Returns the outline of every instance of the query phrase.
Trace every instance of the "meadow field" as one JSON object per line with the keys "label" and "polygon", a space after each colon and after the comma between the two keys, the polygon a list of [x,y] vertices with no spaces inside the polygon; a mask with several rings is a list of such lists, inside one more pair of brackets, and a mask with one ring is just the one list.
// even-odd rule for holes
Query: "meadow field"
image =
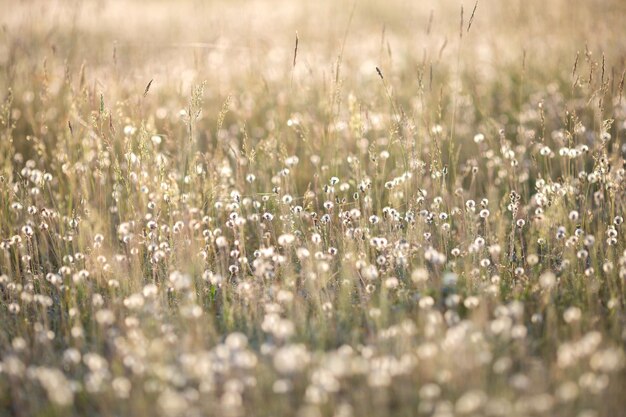
{"label": "meadow field", "polygon": [[247,0],[0,0],[0,416],[24,417],[257,417],[626,417],[626,91],[626,3],[622,0]]}

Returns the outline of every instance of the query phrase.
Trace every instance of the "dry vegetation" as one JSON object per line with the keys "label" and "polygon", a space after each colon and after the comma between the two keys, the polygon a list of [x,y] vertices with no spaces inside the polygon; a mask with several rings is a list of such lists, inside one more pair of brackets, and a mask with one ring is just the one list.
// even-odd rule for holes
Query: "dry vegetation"
{"label": "dry vegetation", "polygon": [[626,415],[626,297],[625,178],[626,98],[624,94],[626,4],[621,0],[533,0],[429,1],[118,1],[0,0],[0,32],[0,416],[422,416],[617,417]]}

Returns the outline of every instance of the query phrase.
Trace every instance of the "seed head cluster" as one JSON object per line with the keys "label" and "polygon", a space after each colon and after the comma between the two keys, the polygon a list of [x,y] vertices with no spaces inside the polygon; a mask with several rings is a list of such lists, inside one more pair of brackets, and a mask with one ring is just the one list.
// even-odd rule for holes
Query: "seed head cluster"
{"label": "seed head cluster", "polygon": [[[322,0],[315,10],[279,0],[280,7],[251,3],[249,12],[221,1],[220,23],[208,28],[202,17],[216,6],[183,1],[179,6],[155,1],[84,5],[85,9],[57,16],[39,1],[22,2],[0,19],[5,37],[0,44],[0,415],[31,416],[396,416],[624,416],[626,380],[626,230],[626,98],[623,91],[625,42],[618,34],[584,32],[585,25],[626,16],[626,8],[617,0],[606,0],[613,11],[558,0],[551,5],[529,0],[527,14],[513,17],[505,5],[475,6],[469,26],[461,11],[461,39],[455,8],[441,4],[428,16],[420,2],[370,2],[346,11],[344,5]],[[545,37],[526,44],[508,28],[533,15],[532,32]],[[284,28],[266,32],[278,20],[300,25],[294,52],[282,37]],[[120,28],[118,19],[145,16],[155,27]],[[321,34],[306,15],[323,13],[331,28]],[[414,33],[416,19],[428,24],[428,33]],[[189,36],[204,40],[211,29],[216,42],[189,42]],[[244,14],[250,14],[250,35],[244,33]],[[333,41],[344,36],[339,59]],[[41,27],[33,24],[31,13],[41,13]],[[580,23],[563,29],[557,20]],[[86,17],[98,9],[102,20]]]}

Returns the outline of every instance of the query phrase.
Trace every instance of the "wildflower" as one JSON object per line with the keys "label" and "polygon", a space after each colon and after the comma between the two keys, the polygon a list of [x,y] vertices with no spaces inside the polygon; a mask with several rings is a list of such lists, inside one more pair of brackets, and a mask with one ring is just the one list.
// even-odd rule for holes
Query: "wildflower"
{"label": "wildflower", "polygon": [[541,286],[545,289],[549,289],[553,287],[555,285],[556,281],[556,277],[553,273],[548,271],[549,272],[544,272],[540,277],[539,281]]}
{"label": "wildflower", "polygon": [[223,236],[219,236],[215,239],[215,243],[218,248],[224,248],[228,247],[229,243],[227,239]]}

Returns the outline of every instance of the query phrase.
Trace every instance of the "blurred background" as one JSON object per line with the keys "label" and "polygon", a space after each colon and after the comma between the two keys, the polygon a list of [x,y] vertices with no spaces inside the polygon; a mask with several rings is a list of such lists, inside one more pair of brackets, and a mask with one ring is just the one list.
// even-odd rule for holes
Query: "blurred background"
{"label": "blurred background", "polygon": [[[623,26],[626,16],[626,2],[619,0],[518,0],[330,1],[136,1],[31,1],[2,2],[0,49],[0,95],[15,90],[16,128],[23,136],[37,134],[50,144],[56,141],[55,131],[66,131],[67,120],[88,120],[88,113],[102,107],[114,109],[108,124],[120,131],[128,120],[139,116],[150,127],[178,138],[187,135],[178,113],[189,106],[192,87],[204,83],[202,93],[203,111],[198,120],[200,150],[207,150],[223,104],[231,97],[226,125],[238,130],[243,120],[250,126],[251,139],[257,144],[276,123],[283,125],[290,118],[301,120],[315,138],[327,138],[336,121],[350,119],[349,101],[382,120],[392,110],[390,98],[415,121],[420,137],[428,136],[432,126],[455,117],[461,122],[454,128],[460,137],[473,137],[476,131],[496,132],[503,126],[512,137],[524,120],[538,126],[536,104],[552,94],[555,104],[547,128],[560,128],[564,100],[578,99],[581,104],[589,103],[601,91],[616,98],[625,68],[626,47]],[[581,120],[592,125],[609,116],[610,108],[602,114],[579,107]],[[354,152],[356,141],[347,137],[336,146],[339,152]],[[164,145],[175,157],[178,142],[174,140]],[[31,148],[17,143],[16,149],[28,156]],[[297,143],[289,140],[287,151],[296,152]],[[319,152],[326,142],[322,140],[311,145]],[[151,81],[149,97],[142,101],[146,87]],[[379,67],[385,79],[382,85],[375,68]],[[297,56],[294,62],[296,36],[298,40]]]}
{"label": "blurred background", "polygon": [[456,65],[462,7],[464,40],[460,53],[461,66],[486,75],[507,65],[521,65],[524,58],[529,72],[548,73],[555,70],[571,71],[577,51],[605,54],[611,66],[617,66],[624,58],[623,20],[626,15],[626,3],[620,0],[541,1],[537,0],[479,0],[470,32],[466,31],[475,3],[471,1],[447,0],[404,1],[400,0],[314,1],[175,1],[23,0],[2,2],[0,53],[0,86],[6,88],[11,79],[42,66],[44,61],[61,61],[72,67],[84,64],[92,71],[104,70],[100,77],[116,76],[128,82],[136,82],[137,71],[147,71],[163,78],[184,81],[199,71],[209,73],[208,84],[225,89],[229,82],[238,77],[264,77],[270,81],[291,71],[296,30],[300,40],[296,77],[301,80],[329,73],[338,56],[343,50],[343,63],[351,72],[348,82],[360,82],[360,77],[371,78],[375,66],[380,66],[386,74],[400,73],[423,62],[432,63],[439,66]]}

